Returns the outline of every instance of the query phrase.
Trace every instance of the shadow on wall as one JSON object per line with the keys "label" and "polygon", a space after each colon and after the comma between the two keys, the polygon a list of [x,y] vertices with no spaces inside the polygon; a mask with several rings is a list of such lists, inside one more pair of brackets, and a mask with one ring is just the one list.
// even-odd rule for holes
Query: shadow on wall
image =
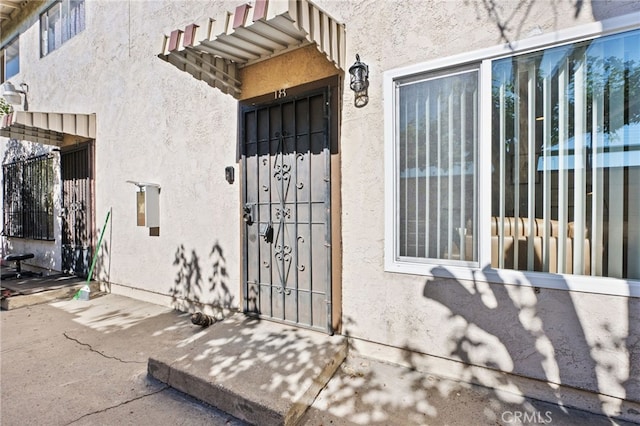
{"label": "shadow on wall", "polygon": [[[494,0],[466,0],[465,3],[473,5],[479,20],[488,18],[496,26],[499,31],[501,41],[509,44],[514,41],[529,37],[528,31],[533,31],[533,27],[525,25],[535,21],[535,11],[533,10],[536,5],[553,11],[554,19],[552,31],[565,27],[567,23],[559,21],[558,9],[565,6],[567,0],[520,0],[508,2],[498,2]],[[591,10],[594,20],[598,21],[608,19],[638,11],[639,7],[636,1],[625,0],[572,0],[574,11],[574,19],[577,19],[586,13],[587,5],[591,5]]]}
{"label": "shadow on wall", "polygon": [[[590,326],[601,329],[590,331],[584,328],[570,291],[533,288],[528,286],[509,286],[502,283],[488,284],[481,280],[463,281],[457,280],[443,267],[433,273],[440,278],[427,279],[423,292],[425,298],[438,302],[450,311],[451,334],[449,352],[445,356],[462,361],[463,377],[471,383],[487,383],[487,372],[472,366],[480,366],[495,370],[495,382],[519,392],[525,393],[512,378],[499,374],[501,370],[539,379],[541,387],[548,387],[543,393],[560,406],[573,406],[571,402],[557,384],[589,391],[596,389],[606,396],[612,388],[618,388],[625,399],[640,402],[638,369],[640,364],[638,303],[628,297],[628,330],[604,316],[589,319]],[[602,397],[599,406],[592,406],[590,411],[607,416],[630,415],[638,414],[619,405],[615,400]],[[600,294],[583,294],[580,299],[586,304],[597,305]],[[625,300],[615,297],[610,305],[611,309],[622,308]],[[583,306],[580,313],[583,317],[593,315],[590,309]],[[607,339],[588,339],[587,333],[607,336]],[[506,352],[506,359],[495,351],[498,346]],[[628,364],[619,359],[620,355],[627,358]]]}
{"label": "shadow on wall", "polygon": [[15,139],[10,139],[6,143],[2,165],[3,165],[18,161],[23,161],[29,158],[49,153],[52,147]]}
{"label": "shadow on wall", "polygon": [[[96,238],[96,242],[98,253],[92,274],[92,280],[99,280],[103,286],[103,290],[107,292],[111,292],[110,272],[111,270],[111,256],[113,244],[113,225],[114,217],[112,209],[109,209],[109,221],[105,225],[109,228],[103,230],[102,226],[95,231]],[[88,260],[87,267],[87,273],[90,272],[91,264],[93,261],[93,250],[91,256]],[[102,239],[100,242],[100,237],[102,234]]]}
{"label": "shadow on wall", "polygon": [[[637,299],[613,297],[614,303],[608,305],[624,311],[624,304],[628,303],[628,329],[618,321],[620,315],[599,315],[604,309],[591,309],[602,295],[582,293],[580,307],[576,306],[569,291],[542,289],[522,285],[488,284],[482,279],[459,281],[445,267],[433,272],[440,278],[428,278],[423,288],[423,298],[447,308],[449,313],[442,331],[448,335],[447,346],[433,349],[434,357],[425,357],[414,343],[406,343],[403,348],[405,370],[361,358],[351,358],[343,365],[306,416],[307,424],[345,424],[345,420],[355,424],[415,425],[422,424],[552,424],[572,425],[593,424],[618,424],[614,417],[639,420],[640,385],[640,311]],[[586,411],[572,409],[581,390],[594,387],[604,394]],[[623,403],[606,395],[613,385],[629,402]],[[432,331],[423,326],[411,339],[427,339]],[[447,371],[439,369],[439,357],[462,361],[446,364]],[[357,326],[353,319],[345,316],[345,329]],[[522,381],[518,375],[539,378],[537,382]],[[591,298],[585,310],[583,297]],[[515,414],[530,421],[516,421]],[[543,396],[547,402],[534,399]],[[447,376],[460,378],[448,381]],[[591,330],[582,325],[589,322]],[[625,367],[625,355],[629,366]]]}
{"label": "shadow on wall", "polygon": [[30,266],[45,269],[51,271],[55,270],[56,252],[52,242],[47,241],[45,242],[28,240],[21,238],[13,238],[2,236],[0,246],[0,256],[4,257],[6,255],[18,253],[33,253],[35,257],[21,262],[26,267]]}
{"label": "shadow on wall", "polygon": [[[639,11],[640,7],[637,2],[626,0],[619,0],[615,1],[605,0],[590,0],[594,20],[603,20],[630,13]],[[580,13],[581,5],[586,2],[583,0],[576,0],[576,17]]]}
{"label": "shadow on wall", "polygon": [[[97,257],[92,276],[92,279],[101,281],[105,288],[103,289],[108,292],[112,291],[111,290],[110,283],[110,262],[111,258],[110,241],[106,241],[106,234],[104,239],[99,249],[99,253]],[[94,261],[90,258],[90,262]],[[89,266],[90,269],[90,263]]]}
{"label": "shadow on wall", "polygon": [[178,268],[173,285],[169,290],[173,301],[173,306],[181,311],[203,310],[208,314],[220,319],[226,316],[234,309],[234,298],[229,288],[229,278],[226,266],[226,260],[222,246],[216,240],[203,267],[201,264],[201,258],[193,248],[189,253],[182,243],[177,249],[173,264]]}

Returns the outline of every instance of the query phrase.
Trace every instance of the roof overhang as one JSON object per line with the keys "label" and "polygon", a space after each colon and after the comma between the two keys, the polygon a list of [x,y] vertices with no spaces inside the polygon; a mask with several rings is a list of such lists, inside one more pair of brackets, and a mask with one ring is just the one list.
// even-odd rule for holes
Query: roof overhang
{"label": "roof overhang", "polygon": [[65,135],[70,135],[77,136],[89,139],[95,139],[96,135],[96,114],[80,114],[58,113],[15,111],[6,115],[0,117],[0,136],[15,139],[25,140],[50,145],[61,145]]}
{"label": "roof overhang", "polygon": [[0,0],[0,22],[5,21],[12,19],[15,15],[19,13],[20,9],[27,3],[23,0]]}
{"label": "roof overhang", "polygon": [[320,9],[308,0],[256,0],[254,6],[244,4],[237,7],[234,13],[228,12],[217,20],[210,18],[204,22],[189,24],[184,30],[173,30],[169,36],[165,36],[162,52],[158,56],[183,71],[236,98],[240,98],[241,84],[238,69],[243,67],[310,44],[315,44],[319,51],[338,68],[344,70],[345,64],[345,27]]}

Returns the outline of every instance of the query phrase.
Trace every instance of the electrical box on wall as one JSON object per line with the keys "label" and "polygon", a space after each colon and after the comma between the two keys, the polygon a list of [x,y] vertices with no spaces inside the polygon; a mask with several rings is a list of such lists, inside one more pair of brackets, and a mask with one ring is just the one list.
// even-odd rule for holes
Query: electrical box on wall
{"label": "electrical box on wall", "polygon": [[157,184],[131,181],[126,181],[138,186],[139,190],[136,194],[137,226],[142,226],[150,228],[158,228],[160,225],[160,218],[159,201],[160,185]]}

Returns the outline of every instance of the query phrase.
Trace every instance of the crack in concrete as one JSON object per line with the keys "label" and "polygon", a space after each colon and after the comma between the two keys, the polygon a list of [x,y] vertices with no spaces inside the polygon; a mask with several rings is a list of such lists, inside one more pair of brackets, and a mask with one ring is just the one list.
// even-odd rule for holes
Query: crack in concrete
{"label": "crack in concrete", "polygon": [[110,410],[121,407],[135,401],[151,396],[155,395],[164,391],[170,388],[170,386],[166,385],[165,386],[153,392],[139,396],[112,406],[99,410],[94,411],[83,415],[76,419],[66,424],[65,426],[68,426],[77,422],[87,417],[98,414],[104,413]]}
{"label": "crack in concrete", "polygon": [[116,360],[123,363],[127,363],[144,364],[146,361],[136,361],[124,360],[120,358],[114,356],[110,356],[103,353],[95,349],[89,344],[82,342],[77,339],[70,336],[65,332],[63,332],[63,336],[69,340],[76,342],[80,345],[88,347],[90,351],[98,354],[104,357],[104,358]]}

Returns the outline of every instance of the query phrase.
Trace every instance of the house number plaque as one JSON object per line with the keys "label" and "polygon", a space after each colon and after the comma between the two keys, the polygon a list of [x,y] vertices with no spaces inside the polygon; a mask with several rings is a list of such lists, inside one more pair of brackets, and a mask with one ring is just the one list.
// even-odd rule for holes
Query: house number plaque
{"label": "house number plaque", "polygon": [[279,99],[283,98],[287,96],[286,89],[287,88],[284,88],[274,91],[274,99]]}

